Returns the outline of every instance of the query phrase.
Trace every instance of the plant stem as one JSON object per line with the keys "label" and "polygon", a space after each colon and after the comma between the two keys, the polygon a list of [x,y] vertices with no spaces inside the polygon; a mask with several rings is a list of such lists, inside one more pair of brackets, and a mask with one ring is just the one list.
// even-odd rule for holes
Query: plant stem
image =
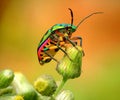
{"label": "plant stem", "polygon": [[59,86],[55,92],[54,94],[54,98],[55,98],[63,87],[67,80],[67,79],[63,77],[63,78]]}

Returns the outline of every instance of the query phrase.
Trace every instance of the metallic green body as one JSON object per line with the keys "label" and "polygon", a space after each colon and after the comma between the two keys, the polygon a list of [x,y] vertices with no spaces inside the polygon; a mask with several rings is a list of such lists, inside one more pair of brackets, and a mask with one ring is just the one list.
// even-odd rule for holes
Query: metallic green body
{"label": "metallic green body", "polygon": [[45,33],[38,46],[40,47],[50,36],[52,34],[57,30],[64,29],[68,27],[69,29],[70,27],[70,31],[73,32],[76,30],[76,26],[72,25],[71,27],[71,24],[55,24],[55,25],[50,28],[52,29],[50,29]]}

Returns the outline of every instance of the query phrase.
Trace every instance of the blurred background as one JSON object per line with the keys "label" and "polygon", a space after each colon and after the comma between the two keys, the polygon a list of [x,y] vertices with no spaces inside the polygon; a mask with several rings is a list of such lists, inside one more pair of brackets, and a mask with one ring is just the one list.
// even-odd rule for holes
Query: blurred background
{"label": "blurred background", "polygon": [[[104,12],[104,14],[100,14],[92,16],[83,23],[81,25],[73,35],[74,36],[81,36],[83,39],[83,48],[85,52],[85,56],[83,57],[82,72],[81,76],[76,79],[70,80],[65,84],[64,88],[72,91],[75,96],[75,100],[120,100],[120,1],[118,0],[57,0],[0,0],[0,70],[4,69],[9,68],[15,71],[19,71],[23,73],[28,79],[32,83],[39,75],[44,74],[49,74],[53,76],[56,81],[61,79],[61,77],[55,70],[56,66],[56,62],[52,61],[49,63],[43,66],[40,65],[37,58],[37,47],[40,40],[47,30],[53,25],[59,23],[70,23],[71,16],[68,8],[72,9],[74,13],[74,25],[77,25],[83,18],[91,13],[98,11]],[[59,59],[59,57],[64,53],[58,52],[55,57]]]}

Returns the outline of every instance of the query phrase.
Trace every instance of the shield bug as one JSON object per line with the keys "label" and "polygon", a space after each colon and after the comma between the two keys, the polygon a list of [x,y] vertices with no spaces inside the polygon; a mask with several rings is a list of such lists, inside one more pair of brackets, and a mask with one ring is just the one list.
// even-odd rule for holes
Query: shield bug
{"label": "shield bug", "polygon": [[79,22],[77,26],[73,25],[73,13],[71,9],[69,8],[71,15],[71,24],[64,24],[66,23],[60,24],[56,24],[51,27],[43,36],[38,46],[37,51],[38,59],[41,65],[42,65],[51,61],[52,59],[56,61],[57,62],[58,62],[57,59],[54,58],[54,56],[58,50],[60,50],[65,54],[66,54],[69,59],[71,58],[69,56],[63,48],[64,48],[68,47],[65,45],[70,44],[71,44],[76,47],[76,42],[74,41],[79,40],[80,40],[80,46],[82,46],[82,38],[80,36],[74,37],[72,37],[72,33],[76,31],[79,26],[80,26],[82,22],[91,16],[95,14],[103,13],[101,12],[96,12],[91,14],[87,16]]}

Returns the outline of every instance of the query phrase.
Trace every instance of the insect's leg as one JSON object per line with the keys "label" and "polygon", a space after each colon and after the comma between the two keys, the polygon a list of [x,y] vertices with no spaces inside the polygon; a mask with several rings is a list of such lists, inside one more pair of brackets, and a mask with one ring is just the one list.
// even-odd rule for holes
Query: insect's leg
{"label": "insect's leg", "polygon": [[77,50],[78,48],[76,47],[76,43],[72,41],[72,40],[67,37],[65,37],[67,41],[73,45]]}
{"label": "insect's leg", "polygon": [[80,40],[80,45],[82,48],[82,37],[78,36],[74,37],[72,37],[71,40]]}
{"label": "insect's leg", "polygon": [[46,50],[46,47],[43,51],[45,54],[58,63],[60,62],[52,56],[52,55],[47,52],[49,50],[55,49],[55,47],[53,45],[51,48],[47,48]]}
{"label": "insect's leg", "polygon": [[45,51],[43,52],[50,57],[52,59],[58,63],[60,62],[51,55]]}
{"label": "insect's leg", "polygon": [[[73,37],[70,39],[75,40],[80,40],[80,45],[82,48],[82,37],[78,36],[77,37]],[[83,51],[83,56],[85,56],[85,52],[83,50],[82,53]]]}
{"label": "insect's leg", "polygon": [[[74,37],[70,39],[67,37],[66,38],[78,51],[78,47],[77,49],[75,42],[71,41],[74,40],[78,40],[79,38],[80,42],[80,46],[82,47],[82,38],[78,36],[76,37]],[[83,56],[85,56],[85,54],[83,50],[82,53],[83,51]]]}
{"label": "insect's leg", "polygon": [[[56,46],[56,50],[57,48],[60,49],[72,62],[72,60],[66,52],[65,50],[60,47],[60,45],[65,46],[65,42],[64,42],[62,37],[61,36],[58,38],[57,39],[54,35],[53,37],[57,40],[57,43],[53,43],[55,42],[52,43]],[[61,45],[61,43],[62,43],[62,44]]]}
{"label": "insect's leg", "polygon": [[59,46],[60,42],[59,40],[56,45],[68,58],[72,61],[72,60],[69,56],[66,51]]}

